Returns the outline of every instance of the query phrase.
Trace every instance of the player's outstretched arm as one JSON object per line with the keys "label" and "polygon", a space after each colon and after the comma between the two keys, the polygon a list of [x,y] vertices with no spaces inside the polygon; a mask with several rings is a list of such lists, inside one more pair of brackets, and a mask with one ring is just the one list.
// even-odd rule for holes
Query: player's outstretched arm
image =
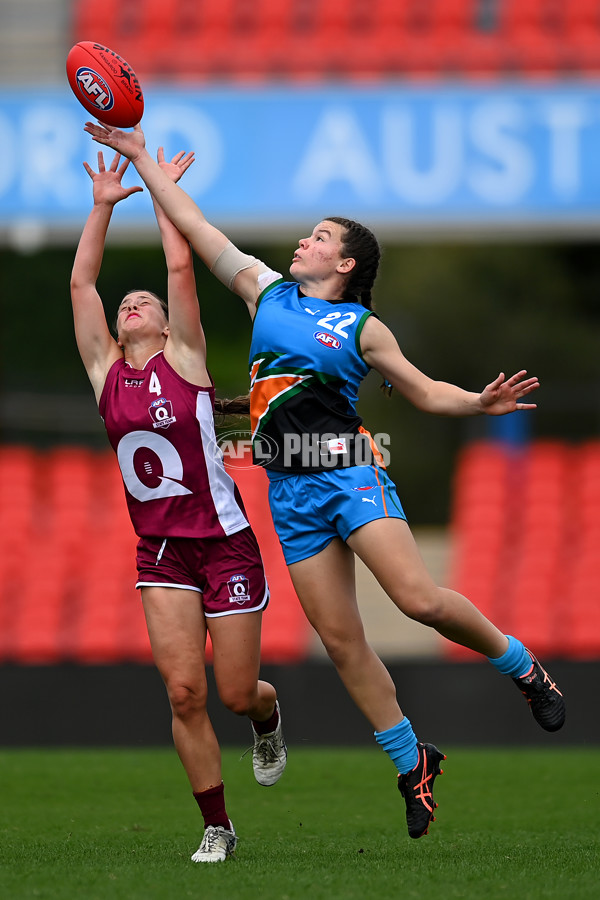
{"label": "player's outstretched arm", "polygon": [[[145,136],[139,124],[131,131],[125,131],[100,123],[87,122],[84,129],[96,142],[109,146],[126,157],[132,162],[154,198],[180,232],[188,239],[195,251],[212,272],[218,260],[226,249],[232,247],[228,237],[208,221],[193,199],[167,176],[145,148]],[[253,263],[239,270],[231,284],[227,281],[228,286],[244,299],[252,311],[259,294],[256,265]]]}
{"label": "player's outstretched arm", "polygon": [[[154,207],[167,267],[168,285],[169,333],[164,352],[166,358],[180,375],[192,383],[209,386],[211,382],[206,367],[206,343],[201,323],[191,247],[187,239],[173,224],[157,201],[153,198]],[[194,161],[194,154],[181,151],[169,161],[165,160],[164,151],[160,146],[157,156],[158,165],[173,183],[177,183]]]}
{"label": "player's outstretched arm", "polygon": [[121,354],[121,350],[109,330],[101,299],[96,287],[104,252],[106,236],[115,204],[134,193],[143,190],[140,186],[124,188],[120,182],[129,164],[128,160],[121,161],[120,154],[115,154],[110,166],[106,169],[102,151],[98,151],[98,172],[94,171],[87,162],[82,163],[93,184],[93,205],[81,235],[73,263],[70,285],[76,340],[83,363],[94,390],[97,399],[99,399],[109,368]]}

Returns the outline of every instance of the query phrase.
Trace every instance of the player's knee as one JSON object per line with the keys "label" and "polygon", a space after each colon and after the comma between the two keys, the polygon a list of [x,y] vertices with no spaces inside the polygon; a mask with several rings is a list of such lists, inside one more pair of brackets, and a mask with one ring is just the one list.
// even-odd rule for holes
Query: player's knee
{"label": "player's knee", "polygon": [[410,618],[426,626],[435,627],[442,624],[444,615],[444,605],[442,591],[436,587],[432,590],[415,591],[411,595],[402,605],[403,612]]}
{"label": "player's knee", "polygon": [[193,687],[183,682],[175,682],[167,686],[168,695],[170,704],[174,717],[183,720],[189,719],[196,715],[205,711],[207,698],[205,690],[199,687]]}
{"label": "player's knee", "polygon": [[329,657],[337,668],[342,668],[349,664],[363,646],[365,642],[364,633],[361,632],[354,635],[350,635],[344,632],[334,630],[324,632],[320,634],[321,639],[325,649]]}
{"label": "player's knee", "polygon": [[256,683],[251,687],[246,688],[242,685],[233,685],[219,688],[219,696],[224,706],[233,713],[240,716],[247,716],[255,701],[256,687]]}

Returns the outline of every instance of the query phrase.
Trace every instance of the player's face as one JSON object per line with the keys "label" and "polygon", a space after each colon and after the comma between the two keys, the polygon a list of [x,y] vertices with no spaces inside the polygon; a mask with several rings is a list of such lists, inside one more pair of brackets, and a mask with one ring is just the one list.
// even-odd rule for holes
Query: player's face
{"label": "player's face", "polygon": [[341,225],[325,220],[316,225],[310,237],[300,239],[298,248],[295,252],[289,272],[298,280],[302,281],[303,276],[318,277],[327,277],[336,272],[343,259],[342,254],[342,243],[343,229]]}
{"label": "player's face", "polygon": [[156,331],[160,334],[166,334],[168,330],[166,317],[159,301],[151,295],[142,291],[135,291],[125,296],[120,305],[117,316],[117,330],[119,335],[134,332],[142,328],[147,331]]}

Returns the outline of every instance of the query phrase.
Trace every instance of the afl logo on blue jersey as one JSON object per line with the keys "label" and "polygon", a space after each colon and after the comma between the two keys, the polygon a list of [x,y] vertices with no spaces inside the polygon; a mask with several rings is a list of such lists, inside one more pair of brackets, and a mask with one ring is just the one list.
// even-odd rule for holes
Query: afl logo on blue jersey
{"label": "afl logo on blue jersey", "polygon": [[340,340],[330,333],[322,331],[318,331],[313,334],[314,339],[316,340],[324,346],[335,349],[340,349],[342,345]]}
{"label": "afl logo on blue jersey", "polygon": [[76,80],[79,90],[86,100],[98,108],[99,111],[107,111],[113,108],[114,104],[114,97],[108,84],[104,78],[97,72],[91,68],[86,66],[82,66],[77,69],[76,76]]}

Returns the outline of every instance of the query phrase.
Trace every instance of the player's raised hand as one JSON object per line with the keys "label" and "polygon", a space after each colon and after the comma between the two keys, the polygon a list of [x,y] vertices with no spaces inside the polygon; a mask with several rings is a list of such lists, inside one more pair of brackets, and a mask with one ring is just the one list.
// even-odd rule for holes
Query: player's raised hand
{"label": "player's raised hand", "polygon": [[97,173],[85,160],[82,164],[93,183],[93,190],[94,204],[99,205],[106,204],[111,206],[135,193],[144,190],[141,186],[132,186],[127,188],[122,185],[122,179],[129,165],[129,159],[122,159],[121,154],[115,153],[109,168],[106,168],[102,150],[98,152],[98,169]]}
{"label": "player's raised hand", "polygon": [[483,412],[490,415],[502,415],[518,410],[536,409],[536,403],[522,403],[521,399],[540,387],[537,377],[524,378],[527,374],[526,370],[521,370],[508,379],[505,379],[505,374],[501,372],[495,380],[486,387],[480,396],[481,407]]}
{"label": "player's raised hand", "polygon": [[181,177],[193,163],[195,159],[193,150],[187,153],[184,150],[176,154],[169,162],[165,160],[163,147],[159,147],[157,154],[157,161],[160,167],[169,177],[174,183],[178,182]]}
{"label": "player's raised hand", "polygon": [[110,147],[133,162],[145,147],[145,137],[140,124],[135,125],[132,131],[125,131],[99,121],[97,123],[91,122],[86,122],[83,130],[90,134],[95,141]]}

